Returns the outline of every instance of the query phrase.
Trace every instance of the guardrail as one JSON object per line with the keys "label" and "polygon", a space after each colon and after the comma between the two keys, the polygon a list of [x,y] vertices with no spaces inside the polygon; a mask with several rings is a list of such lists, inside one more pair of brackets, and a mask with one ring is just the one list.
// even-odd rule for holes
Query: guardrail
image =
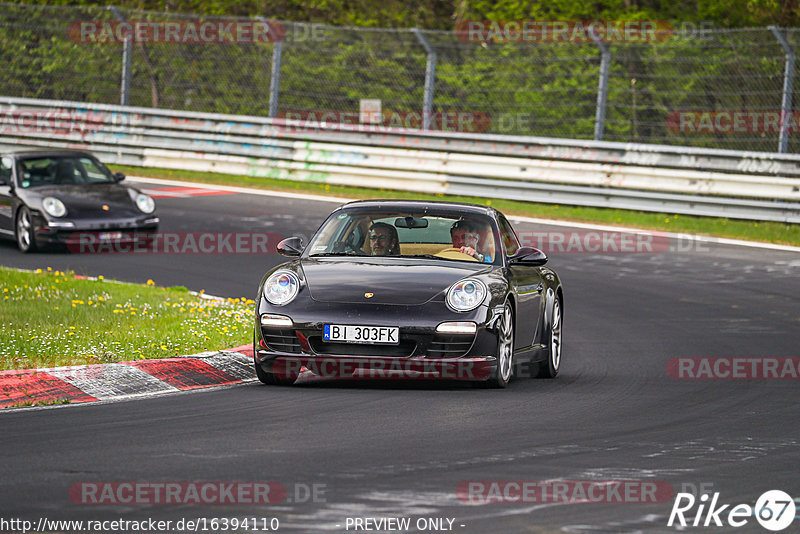
{"label": "guardrail", "polygon": [[92,150],[106,163],[214,172],[354,186],[563,204],[800,223],[800,155],[731,151],[667,146],[394,129],[364,125],[330,124],[303,121],[44,100],[0,97],[0,151],[29,147],[76,148]]}

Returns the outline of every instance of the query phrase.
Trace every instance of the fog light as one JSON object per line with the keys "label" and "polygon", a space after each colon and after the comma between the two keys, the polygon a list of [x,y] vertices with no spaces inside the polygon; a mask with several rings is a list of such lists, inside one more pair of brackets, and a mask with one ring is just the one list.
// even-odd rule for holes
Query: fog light
{"label": "fog light", "polygon": [[445,322],[438,325],[436,329],[436,333],[457,334],[474,334],[478,328],[475,322]]}
{"label": "fog light", "polygon": [[290,317],[279,315],[268,314],[264,314],[260,316],[261,326],[284,327],[289,327],[293,326],[293,322]]}

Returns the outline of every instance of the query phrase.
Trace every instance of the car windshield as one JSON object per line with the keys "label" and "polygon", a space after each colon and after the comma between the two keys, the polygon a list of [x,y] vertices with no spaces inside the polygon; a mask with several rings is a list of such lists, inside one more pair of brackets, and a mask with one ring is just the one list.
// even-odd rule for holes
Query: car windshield
{"label": "car windshield", "polygon": [[113,176],[105,166],[93,159],[85,156],[39,156],[24,159],[20,161],[20,188],[28,188],[44,186],[111,183],[115,182]]}
{"label": "car windshield", "polygon": [[499,259],[497,232],[491,218],[477,214],[426,211],[422,213],[391,211],[344,210],[334,213],[323,225],[315,236],[307,249],[309,257],[332,256],[380,256],[438,258],[459,261],[494,263]]}

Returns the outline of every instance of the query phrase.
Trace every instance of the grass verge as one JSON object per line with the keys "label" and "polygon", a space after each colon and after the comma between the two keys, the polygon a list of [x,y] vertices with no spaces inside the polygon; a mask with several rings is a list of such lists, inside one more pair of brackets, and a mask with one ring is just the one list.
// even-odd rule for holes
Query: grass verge
{"label": "grass verge", "polygon": [[16,403],[3,406],[3,409],[17,408],[37,406],[44,406],[55,405],[70,404],[71,400],[67,398],[63,398],[47,400],[37,400],[31,397],[31,400],[23,401]]}
{"label": "grass verge", "polygon": [[242,345],[252,340],[253,301],[245,299],[211,300],[192,295],[183,287],[167,288],[110,281],[100,277],[96,280],[75,278],[73,273],[54,271],[49,268],[30,272],[0,268],[0,370],[25,369],[103,363],[178,356]]}
{"label": "grass verge", "polygon": [[128,175],[226,185],[363,199],[374,198],[389,198],[441,200],[445,199],[493,206],[507,215],[513,215],[641,228],[651,230],[714,236],[800,246],[800,225],[771,222],[757,222],[723,218],[699,217],[665,213],[654,213],[615,209],[567,206],[485,198],[436,195],[379,189],[360,188],[308,182],[302,182],[215,173],[149,168],[118,166],[109,166]]}

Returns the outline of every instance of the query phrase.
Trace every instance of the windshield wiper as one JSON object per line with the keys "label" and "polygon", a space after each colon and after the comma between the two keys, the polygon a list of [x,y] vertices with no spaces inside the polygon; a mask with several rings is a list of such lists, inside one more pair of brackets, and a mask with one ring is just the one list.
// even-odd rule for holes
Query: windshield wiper
{"label": "windshield wiper", "polygon": [[364,254],[359,254],[352,252],[325,252],[322,253],[309,254],[309,257],[325,257],[346,256],[367,256]]}

